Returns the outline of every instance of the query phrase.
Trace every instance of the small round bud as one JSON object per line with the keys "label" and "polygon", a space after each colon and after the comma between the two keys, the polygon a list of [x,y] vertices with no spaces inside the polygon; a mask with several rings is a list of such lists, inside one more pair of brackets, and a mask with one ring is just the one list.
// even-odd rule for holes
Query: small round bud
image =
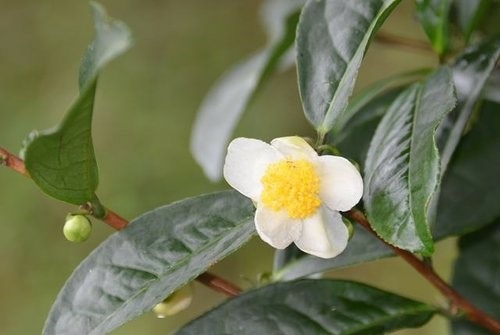
{"label": "small round bud", "polygon": [[64,235],[68,241],[77,243],[82,242],[88,239],[90,235],[92,227],[89,219],[84,215],[71,215],[71,214],[67,216],[65,224],[63,230]]}
{"label": "small round bud", "polygon": [[165,299],[164,301],[156,305],[152,310],[155,314],[157,318],[163,318],[177,314],[182,311],[188,308],[192,301],[192,287],[190,283],[182,288],[176,291]]}

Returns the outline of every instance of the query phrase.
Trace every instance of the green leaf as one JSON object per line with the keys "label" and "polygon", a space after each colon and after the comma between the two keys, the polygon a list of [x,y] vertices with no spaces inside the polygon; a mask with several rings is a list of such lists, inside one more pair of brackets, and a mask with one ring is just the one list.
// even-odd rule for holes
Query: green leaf
{"label": "green leaf", "polygon": [[486,83],[500,57],[500,37],[484,42],[483,44],[472,47],[465,51],[456,61],[453,67],[453,77],[457,93],[458,105],[454,112],[449,114],[439,127],[437,136],[441,154],[441,167],[443,175],[446,170],[450,160],[462,136],[470,117],[480,101],[480,97]]}
{"label": "green leaf", "polygon": [[[397,95],[404,89],[398,86],[406,84],[409,80],[415,79],[428,72],[427,70],[419,70],[410,73],[406,73],[384,79],[370,86],[361,92],[352,99],[345,115],[350,115],[343,126],[332,130],[328,137],[330,143],[340,150],[341,154],[358,162],[364,162],[370,141],[381,118]],[[283,250],[276,250],[273,269],[273,280],[291,280],[308,276],[328,269],[344,267],[389,256],[393,253],[381,242],[363,229],[355,225],[354,234],[345,251],[337,257],[330,259],[321,259],[304,253],[292,245]]]}
{"label": "green leaf", "polygon": [[135,219],[123,230],[114,234],[109,238],[81,263],[66,283],[56,299],[45,325],[43,334],[58,335],[85,334],[94,335],[107,333],[129,320],[149,310],[167,296],[203,272],[213,264],[239,248],[254,234],[253,214],[255,209],[251,201],[234,191],[228,191],[188,199],[158,208]]}
{"label": "green leaf", "polygon": [[335,138],[342,135],[342,131],[346,125],[348,123],[369,104],[383,93],[390,90],[390,89],[399,87],[407,83],[421,79],[426,75],[428,75],[431,71],[427,69],[421,69],[413,71],[407,72],[395,75],[389,77],[378,81],[366,88],[354,97],[349,103],[345,113],[341,114],[332,129],[331,135],[339,143],[339,140]]}
{"label": "green leaf", "polygon": [[320,335],[330,334],[341,335],[383,334],[393,330],[424,325],[435,312],[435,308],[412,300],[359,283],[337,280],[302,280],[300,281],[275,284],[248,292],[228,301],[190,323],[176,333],[178,335],[197,334],[195,335],[270,334],[307,335],[313,334]]}
{"label": "green leaf", "polygon": [[[461,235],[478,229],[490,223],[496,218],[500,218],[500,171],[500,156],[499,152],[500,144],[500,104],[485,101],[479,113],[479,118],[473,126],[472,130],[465,135],[457,148],[456,154],[450,164],[447,174],[442,181],[437,220],[432,230],[433,237],[438,240],[455,235]],[[307,276],[316,273],[349,266],[386,257],[394,256],[390,249],[358,225],[355,225],[354,237],[349,242],[345,251],[337,257],[327,260],[307,255],[292,261],[273,275],[274,280],[291,280]],[[379,99],[375,99],[361,112],[357,116],[372,116],[376,119],[365,124],[361,123],[363,131],[358,131],[357,123],[349,123],[353,128],[346,128],[344,132],[353,131],[345,138],[348,144],[350,138],[357,139],[361,148],[356,145],[340,148],[351,157],[352,153],[364,152],[380,118],[386,108]],[[394,94],[389,91],[387,98]],[[386,101],[385,106],[390,104]]]}
{"label": "green leaf", "polygon": [[349,1],[339,0],[311,0],[304,6],[297,29],[297,58],[299,89],[305,114],[307,118],[320,134],[324,135],[330,130],[345,111],[348,101],[353,89],[358,70],[371,38],[385,19],[400,1],[396,0],[353,0]]}
{"label": "green leaf", "polygon": [[416,3],[417,15],[423,27],[426,34],[431,42],[433,49],[440,55],[446,52],[448,46],[449,34],[449,29],[448,25],[451,0],[417,0]]}
{"label": "green leaf", "polygon": [[365,190],[363,199],[366,211],[372,227],[385,241],[403,249],[428,255],[433,253],[433,240],[430,232],[427,212],[430,201],[439,182],[439,157],[434,138],[436,128],[445,115],[452,110],[455,105],[454,88],[450,71],[446,68],[441,68],[423,84],[414,84],[398,96],[382,119],[371,142],[365,165]]}
{"label": "green leaf", "polygon": [[[496,63],[500,56],[500,38],[496,38],[470,48],[458,57],[453,67],[453,77],[457,93],[458,104],[456,109],[447,115],[443,122],[439,125],[436,136],[439,150],[441,155],[441,176],[445,176],[451,159],[458,145],[475,110],[477,110],[482,99],[481,95],[485,88],[487,81],[494,69]],[[430,206],[430,218],[436,218],[438,206],[439,197],[434,197]]]}
{"label": "green leaf", "polygon": [[[472,234],[464,236],[459,240],[459,256],[455,264],[452,282],[455,289],[466,299],[495,319],[500,320],[500,307],[499,303],[500,299],[500,271],[500,252],[500,220],[498,220],[490,226],[482,230]],[[483,329],[464,320],[460,320],[452,323],[453,334],[457,335],[482,334],[493,334]]]}
{"label": "green leaf", "polygon": [[207,95],[201,105],[191,133],[191,151],[196,161],[203,169],[208,178],[215,182],[222,177],[222,167],[228,143],[232,133],[239,119],[266,80],[280,63],[293,44],[300,8],[305,0],[274,0],[267,2],[264,8],[264,19],[270,35],[270,41],[265,48],[234,67],[220,78]]}
{"label": "green leaf", "polygon": [[491,0],[456,0],[455,5],[457,16],[458,23],[461,30],[464,36],[466,42],[468,42],[472,33],[481,21],[484,16],[487,12],[492,2]]}
{"label": "green leaf", "polygon": [[67,113],[61,123],[54,128],[40,132],[30,140],[24,152],[26,167],[35,183],[47,194],[57,199],[79,205],[94,199],[98,181],[98,170],[93,147],[91,133],[91,124],[98,73],[107,63],[128,49],[132,43],[129,29],[121,22],[108,17],[103,7],[92,1],[91,6],[95,24],[95,38],[88,48],[81,63],[79,80],[80,94]]}
{"label": "green leaf", "polygon": [[488,9],[488,15],[484,16],[478,24],[479,25],[478,30],[483,34],[487,36],[495,36],[500,34],[500,26],[498,23],[498,18],[500,14],[500,2],[497,0],[493,0],[491,5]]}
{"label": "green leaf", "polygon": [[500,125],[500,104],[485,101],[481,108],[479,118],[469,133],[463,137],[452,160],[448,171],[442,182],[442,188],[439,200],[436,223],[433,230],[433,234],[438,237],[454,235],[461,235],[478,229],[488,224],[500,216]]}
{"label": "green leaf", "polygon": [[369,145],[377,126],[389,107],[396,98],[408,85],[392,89],[377,97],[372,100],[357,113],[351,120],[347,126],[337,137],[333,137],[331,141],[334,146],[338,148],[343,155],[357,162],[363,166],[368,151]]}
{"label": "green leaf", "polygon": [[[480,107],[479,118],[472,126],[472,130],[462,138],[450,163],[449,168],[442,181],[436,222],[432,227],[432,235],[436,240],[473,231],[489,223],[500,215],[500,206],[497,201],[500,197],[500,178],[499,171],[496,167],[500,165],[498,150],[500,146],[500,116],[497,112],[500,108],[499,104],[485,101]],[[330,260],[323,260],[307,255],[292,261],[274,274],[275,280],[292,280],[316,273],[366,262],[394,255],[391,251],[374,237],[355,225],[355,235],[342,254]],[[401,88],[396,88],[376,97],[365,104],[346,125],[337,137],[333,138],[333,143],[341,150],[342,154],[361,162],[365,160],[368,145],[379,122],[396,96],[401,92]],[[476,58],[469,57],[471,68],[474,63],[471,59],[479,59],[490,62],[491,57],[486,54],[481,58],[478,52]],[[469,97],[465,93],[466,86],[462,84],[457,95],[464,98]],[[472,87],[480,86],[481,82],[475,81]],[[370,252],[365,252],[365,244]],[[455,110],[447,116],[457,113]],[[469,208],[478,208],[474,212]],[[353,102],[362,98],[354,98]],[[458,106],[464,106],[463,102]]]}

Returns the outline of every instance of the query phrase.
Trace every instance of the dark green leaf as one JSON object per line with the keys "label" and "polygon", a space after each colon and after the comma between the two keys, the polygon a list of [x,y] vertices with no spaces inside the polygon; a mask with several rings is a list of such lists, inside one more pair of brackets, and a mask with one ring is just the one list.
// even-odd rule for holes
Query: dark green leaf
{"label": "dark green leaf", "polygon": [[351,120],[347,126],[337,137],[333,137],[332,144],[339,149],[343,156],[348,157],[362,165],[365,162],[370,142],[377,126],[389,107],[395,99],[407,86],[393,89],[388,91],[372,100],[357,113]]}
{"label": "dark green leaf", "polygon": [[484,99],[500,103],[500,68],[496,68],[498,69],[493,70],[485,86],[483,91],[483,95]]}
{"label": "dark green leaf", "polygon": [[[498,166],[500,166],[500,116],[496,112],[500,109],[500,105],[492,102],[483,102],[477,122],[472,125],[472,130],[465,135],[459,145],[442,182],[436,223],[433,227],[433,238],[440,239],[454,235],[460,235],[480,228],[500,216],[500,207],[496,199],[500,199],[500,178]],[[391,251],[375,238],[363,230],[356,227],[354,236],[343,253],[334,259],[324,260],[307,255],[297,259],[273,275],[278,280],[290,280],[308,276],[315,273],[353,265],[393,255]],[[381,118],[401,89],[399,88],[385,93],[365,104],[347,124],[333,143],[341,150],[342,154],[360,162],[364,161],[369,142]],[[480,57],[486,61],[490,61],[489,57]],[[467,97],[464,92],[458,96]],[[471,207],[479,209],[471,211]],[[365,244],[369,251],[365,252]]]}
{"label": "dark green leaf", "polygon": [[[436,135],[438,146],[441,156],[441,177],[445,176],[450,161],[459,143],[474,112],[478,107],[481,101],[481,96],[487,82],[488,78],[492,72],[500,56],[500,38],[487,41],[480,45],[472,47],[465,51],[456,61],[453,67],[453,78],[457,92],[458,104],[457,108],[446,116],[439,126]],[[430,206],[430,217],[435,219],[437,215],[439,197],[434,197]]]}
{"label": "dark green leaf", "polygon": [[[438,240],[454,235],[460,235],[475,230],[488,224],[500,216],[500,168],[500,135],[500,104],[485,101],[482,106],[478,120],[473,126],[472,130],[464,136],[450,165],[447,174],[442,182],[437,220],[433,227],[433,237]],[[306,255],[291,262],[272,276],[277,280],[291,280],[307,276],[316,273],[366,262],[394,255],[391,251],[376,238],[355,224],[355,232],[345,251],[335,258],[326,260]],[[353,131],[345,139],[367,136],[359,145],[367,147],[367,143],[374,131],[380,116],[363,127],[365,132],[358,131],[355,123],[351,123]],[[358,116],[378,115],[385,109],[381,101],[374,100],[372,104],[367,105],[368,110],[360,112]],[[349,154],[366,151],[354,145],[348,148],[355,151],[342,151]],[[369,114],[370,105],[375,109]],[[394,93],[387,93],[387,99]],[[344,131],[351,131],[348,126]],[[389,106],[387,100],[385,106]]]}
{"label": "dark green leaf", "polygon": [[[498,220],[490,226],[482,230],[472,234],[464,236],[459,240],[459,256],[455,264],[452,283],[456,290],[468,300],[487,314],[496,319],[500,320],[500,276],[500,220]],[[462,321],[452,322],[454,335],[468,335],[493,334],[477,326],[461,320]]]}
{"label": "dark green leaf", "polygon": [[429,227],[427,212],[429,203],[439,182],[439,157],[434,138],[435,131],[440,121],[455,105],[454,89],[450,72],[446,67],[439,70],[423,84],[414,84],[399,95],[382,119],[371,142],[365,165],[365,190],[363,199],[367,215],[373,228],[384,240],[403,249],[428,255],[433,253],[433,242]]}
{"label": "dark green leaf", "polygon": [[458,23],[466,41],[469,40],[472,33],[487,12],[491,4],[492,0],[456,0],[455,4],[457,16]]}
{"label": "dark green leaf", "polygon": [[239,248],[254,234],[253,214],[254,208],[250,200],[233,191],[229,191],[192,198],[161,207],[143,215],[131,222],[127,228],[111,236],[88,257],[82,262],[69,279],[56,299],[45,325],[44,334],[57,335],[85,334],[94,335],[107,333],[129,320],[147,311],[177,289],[203,272],[214,263]]}
{"label": "dark green leaf", "polygon": [[[390,88],[402,84],[424,72],[422,70],[385,79],[369,87],[353,98],[348,106],[351,116],[345,126],[339,128],[339,133],[334,136],[335,128],[331,131],[332,144],[338,148],[343,155],[358,162],[364,162],[370,141],[381,118],[397,95],[403,91],[402,87]],[[292,245],[284,250],[277,250],[275,254],[273,273],[273,280],[291,280],[308,276],[320,272],[336,268],[353,265],[389,256],[393,253],[381,242],[363,229],[356,225],[354,225],[354,234],[345,251],[337,257],[330,259],[323,259],[305,254]]]}
{"label": "dark green leaf", "polygon": [[205,98],[198,112],[191,135],[191,151],[196,161],[200,164],[208,178],[214,181],[220,180],[222,173],[222,166],[228,142],[233,131],[239,119],[262,85],[279,64],[293,44],[300,9],[304,0],[275,0],[267,2],[264,13],[270,36],[270,41],[264,49],[234,67],[219,80]]}
{"label": "dark green leaf", "polygon": [[487,36],[495,36],[500,34],[500,26],[498,23],[498,18],[500,14],[500,2],[497,0],[493,0],[491,5],[488,9],[488,13],[482,19],[478,24],[478,30],[483,34]]}
{"label": "dark green leaf", "polygon": [[[333,127],[331,132],[332,136],[336,142],[340,142],[336,137],[347,134],[342,132],[347,123],[349,123],[358,113],[363,111],[364,108],[383,93],[390,90],[392,88],[396,88],[410,82],[413,82],[420,79],[431,72],[429,69],[422,69],[398,74],[379,81],[366,88],[354,97],[349,103],[345,113],[341,114]],[[362,119],[364,120],[365,115]]]}
{"label": "dark green leaf", "polygon": [[477,106],[480,100],[481,93],[500,56],[500,37],[486,42],[480,45],[469,48],[465,53],[458,58],[453,67],[453,78],[457,92],[458,106],[453,112],[449,114],[439,127],[437,136],[441,154],[441,167],[443,175],[446,170],[449,162],[463,134],[465,128],[474,110]]}
{"label": "dark green leaf", "polygon": [[451,4],[451,0],[417,0],[416,3],[417,15],[423,27],[426,34],[430,40],[434,50],[440,55],[446,51],[448,45],[449,35],[449,29],[448,25],[449,19],[449,13]]}
{"label": "dark green leaf", "polygon": [[297,30],[297,56],[298,76],[300,93],[306,117],[323,136],[330,130],[345,111],[348,101],[353,89],[358,70],[371,38],[381,24],[399,2],[399,0],[353,0],[349,1],[339,0],[310,0],[303,9]]}
{"label": "dark green leaf", "polygon": [[300,335],[352,335],[381,334],[398,329],[419,326],[426,323],[435,312],[435,308],[427,305],[358,283],[338,280],[303,280],[299,281],[275,284],[254,290],[230,300],[190,323],[175,334],[180,335],[192,335],[275,334]]}
{"label": "dark green leaf", "polygon": [[500,216],[500,112],[500,104],[485,101],[481,109],[479,119],[474,125],[471,131],[463,137],[451,162],[448,172],[443,180],[437,215],[437,220],[433,232],[434,236],[441,237],[452,235],[459,235],[476,230],[491,222]]}
{"label": "dark green leaf", "polygon": [[57,199],[75,204],[82,204],[93,199],[98,182],[98,171],[91,136],[91,124],[98,72],[110,61],[128,49],[131,43],[130,31],[122,22],[114,20],[108,17],[103,7],[96,3],[91,3],[95,24],[96,36],[88,48],[81,63],[79,80],[80,94],[69,110],[60,124],[54,128],[41,132],[34,138],[30,140],[24,152],[26,167],[35,183],[47,194]]}

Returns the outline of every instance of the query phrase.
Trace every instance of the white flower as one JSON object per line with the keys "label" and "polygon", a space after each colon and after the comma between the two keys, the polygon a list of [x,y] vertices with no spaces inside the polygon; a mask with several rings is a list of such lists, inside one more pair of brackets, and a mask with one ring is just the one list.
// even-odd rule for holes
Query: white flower
{"label": "white flower", "polygon": [[230,143],[224,167],[224,177],[230,185],[244,195],[252,199],[256,206],[255,223],[258,234],[265,242],[278,249],[284,249],[293,242],[304,252],[323,258],[333,258],[346,248],[349,235],[348,230],[343,222],[339,211],[347,211],[357,204],[363,194],[363,183],[359,172],[347,159],[336,156],[319,156],[311,146],[302,138],[294,136],[274,139],[270,145],[259,140],[246,138],[237,138]]}

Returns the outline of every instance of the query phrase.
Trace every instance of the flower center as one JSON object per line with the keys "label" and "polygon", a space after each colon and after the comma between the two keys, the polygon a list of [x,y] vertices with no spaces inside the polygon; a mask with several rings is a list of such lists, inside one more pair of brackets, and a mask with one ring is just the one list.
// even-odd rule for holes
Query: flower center
{"label": "flower center", "polygon": [[285,210],[290,217],[296,219],[302,219],[307,217],[316,212],[320,205],[319,192],[319,178],[312,164],[305,160],[291,160],[285,159],[269,165],[261,179],[263,190],[261,194],[261,202],[267,207],[275,211]]}

